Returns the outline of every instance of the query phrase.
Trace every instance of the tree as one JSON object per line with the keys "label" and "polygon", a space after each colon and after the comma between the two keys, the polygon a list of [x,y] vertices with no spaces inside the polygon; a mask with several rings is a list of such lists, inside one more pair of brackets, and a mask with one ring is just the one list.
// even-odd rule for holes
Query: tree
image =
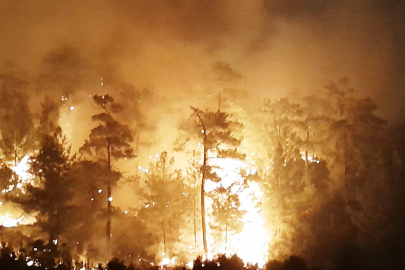
{"label": "tree", "polygon": [[225,241],[224,239],[225,249],[225,254],[229,255],[227,254],[231,251],[228,248],[228,238],[229,234],[236,234],[242,231],[243,227],[243,218],[245,211],[239,210],[241,204],[239,198],[239,194],[240,190],[235,191],[232,187],[237,187],[233,184],[226,188],[222,187],[222,186],[215,191],[216,194],[213,199],[213,221],[210,225],[213,230],[221,235],[217,238],[222,240],[225,234]]}
{"label": "tree", "polygon": [[[92,116],[93,121],[101,123],[91,130],[89,140],[87,140],[81,150],[83,152],[89,153],[91,155],[97,155],[99,161],[103,162],[111,175],[112,171],[112,159],[118,160],[123,159],[134,158],[133,150],[131,143],[133,140],[132,133],[128,126],[120,123],[113,116],[121,112],[123,109],[122,105],[115,103],[112,97],[108,95],[100,96],[96,95],[92,98],[102,111],[103,112]],[[113,185],[111,177],[109,175],[107,183],[107,224],[106,228],[107,242],[109,242],[111,235],[111,225],[112,199],[112,189]]]}
{"label": "tree", "polygon": [[[5,158],[15,166],[19,163],[20,159],[28,153],[33,147],[33,141],[31,135],[33,129],[32,116],[28,106],[29,96],[24,91],[29,83],[19,78],[13,73],[8,74],[0,74],[0,133],[1,131],[0,148]],[[15,188],[18,182],[17,174],[13,173],[13,182],[12,184]]]}
{"label": "tree", "polygon": [[238,122],[229,120],[229,115],[226,113],[218,111],[214,112],[206,110],[204,111],[194,107],[191,107],[192,112],[192,118],[189,119],[189,122],[184,124],[182,128],[188,132],[189,137],[193,137],[197,139],[202,147],[202,159],[200,171],[201,173],[201,209],[202,231],[203,246],[205,255],[207,255],[208,251],[206,236],[205,185],[207,180],[215,181],[220,183],[221,179],[214,170],[218,167],[212,161],[219,158],[244,159],[245,155],[238,153],[236,148],[239,146],[241,141],[233,136],[233,131],[237,127],[241,126]]}
{"label": "tree", "polygon": [[6,190],[8,190],[8,187],[10,179],[12,178],[13,172],[9,167],[4,164],[0,167],[0,189],[1,191]]}
{"label": "tree", "polygon": [[113,229],[114,237],[112,240],[114,247],[115,254],[113,256],[124,259],[126,262],[130,262],[139,265],[147,261],[151,261],[155,258],[148,252],[156,240],[153,233],[149,228],[154,224],[143,222],[139,216],[134,216],[122,212],[114,217],[119,220],[121,226],[114,226]]}
{"label": "tree", "polygon": [[308,202],[305,191],[306,184],[305,179],[305,163],[302,157],[301,150],[302,140],[300,136],[302,117],[302,110],[299,104],[295,104],[286,99],[273,102],[268,101],[264,104],[263,109],[264,116],[267,118],[264,123],[266,138],[265,142],[268,159],[264,178],[261,184],[266,196],[263,196],[268,226],[274,227],[275,235],[272,245],[276,245],[269,250],[281,253],[289,253],[294,246],[292,240],[299,224],[297,220],[300,215],[307,210]]}
{"label": "tree", "polygon": [[[306,258],[326,266],[332,264],[337,250],[351,247],[376,252],[376,247],[387,238],[389,227],[388,217],[391,210],[389,199],[394,193],[390,186],[398,186],[392,182],[395,177],[394,147],[388,138],[392,135],[387,129],[385,121],[375,114],[377,107],[371,99],[357,99],[352,96],[353,89],[348,88],[348,79],[342,79],[335,83],[331,83],[325,87],[326,91],[314,96],[304,98],[301,103],[293,104],[285,100],[266,104],[265,109],[269,117],[266,127],[269,135],[269,165],[264,187],[271,201],[267,202],[268,217],[275,216],[270,224],[279,224],[285,234],[279,243],[277,250],[285,250],[290,253],[304,254]],[[296,247],[302,247],[299,251]]]}
{"label": "tree", "polygon": [[198,189],[197,191],[199,180],[201,177],[199,161],[199,157],[200,155],[193,150],[192,153],[192,157],[188,160],[189,164],[189,165],[186,170],[187,175],[188,185],[191,186],[191,192],[190,197],[192,200],[193,215],[193,219],[192,224],[193,222],[194,247],[194,251],[197,247],[197,215],[198,193]]}
{"label": "tree", "polygon": [[125,102],[126,107],[125,108],[126,113],[120,116],[120,119],[130,123],[130,127],[137,131],[133,135],[135,152],[139,151],[139,146],[147,146],[151,145],[154,131],[156,131],[156,124],[157,120],[153,118],[161,116],[151,112],[154,104],[160,104],[161,100],[156,100],[156,98],[150,90],[144,89],[140,90],[131,85],[124,84],[118,86],[122,91],[118,97],[117,97],[119,101]]}
{"label": "tree", "polygon": [[118,172],[110,172],[104,164],[87,160],[81,160],[73,163],[71,171],[72,177],[73,192],[71,202],[75,205],[80,206],[72,214],[71,219],[75,221],[74,227],[66,233],[69,242],[75,245],[77,253],[87,251],[88,259],[91,260],[98,258],[102,252],[99,247],[103,247],[100,236],[99,232],[104,231],[103,226],[100,220],[105,220],[107,215],[105,207],[105,202],[109,199],[105,188],[108,184],[109,178],[114,184],[122,175]]}
{"label": "tree", "polygon": [[188,227],[192,209],[188,203],[190,195],[190,190],[185,184],[180,171],[171,169],[174,162],[174,157],[170,158],[166,152],[162,152],[159,158],[155,163],[151,163],[147,175],[147,190],[144,190],[142,196],[146,206],[141,209],[139,215],[146,222],[156,236],[156,232],[162,232],[157,236],[159,243],[163,245],[163,253],[167,256],[171,257],[175,255],[179,255],[179,252],[175,253],[172,250],[186,250],[186,248],[180,247],[180,243],[186,247],[186,239],[180,240],[183,231]]}
{"label": "tree", "polygon": [[43,103],[41,103],[41,113],[39,117],[39,125],[37,129],[38,138],[39,137],[40,137],[44,134],[50,134],[55,130],[57,129],[59,120],[59,105],[47,95],[46,95]]}
{"label": "tree", "polygon": [[47,233],[49,237],[49,241],[57,241],[60,234],[68,228],[72,221],[69,219],[72,208],[68,203],[72,195],[70,170],[71,166],[71,161],[69,155],[70,149],[67,145],[65,135],[64,137],[60,128],[52,135],[44,135],[38,155],[32,158],[32,172],[37,178],[37,183],[28,185],[26,194],[15,199],[27,213],[38,212],[37,217],[37,223],[43,231]]}

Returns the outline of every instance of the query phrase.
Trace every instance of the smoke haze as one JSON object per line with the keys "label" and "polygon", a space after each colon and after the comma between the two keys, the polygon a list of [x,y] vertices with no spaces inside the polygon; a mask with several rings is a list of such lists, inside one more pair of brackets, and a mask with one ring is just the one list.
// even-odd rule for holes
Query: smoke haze
{"label": "smoke haze", "polygon": [[[400,1],[363,0],[353,1],[283,1],[279,0],[227,1],[188,1],[184,0],[118,1],[21,1],[3,0],[0,5],[0,62],[11,61],[35,77],[45,68],[44,59],[61,48],[68,46],[75,49],[80,63],[72,67],[88,81],[82,88],[96,92],[99,78],[104,76],[110,79],[132,84],[140,88],[149,88],[161,94],[178,94],[182,96],[192,88],[205,87],[211,83],[210,68],[215,61],[223,61],[242,74],[245,79],[245,88],[251,92],[265,94],[271,97],[300,96],[319,91],[325,83],[347,75],[352,85],[361,96],[370,96],[376,99],[383,115],[399,120],[403,115],[401,108],[405,95],[401,91],[405,83],[402,75],[404,70],[404,7]],[[84,90],[76,85],[71,90]]]}

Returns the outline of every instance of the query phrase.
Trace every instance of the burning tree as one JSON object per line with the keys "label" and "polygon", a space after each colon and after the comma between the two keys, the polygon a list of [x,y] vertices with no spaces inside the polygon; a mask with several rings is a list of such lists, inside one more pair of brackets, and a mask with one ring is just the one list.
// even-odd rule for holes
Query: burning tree
{"label": "burning tree", "polygon": [[197,137],[202,148],[202,160],[200,169],[201,173],[201,209],[202,231],[203,246],[205,255],[208,253],[208,249],[206,235],[206,228],[205,187],[207,180],[219,183],[221,179],[214,170],[219,167],[214,162],[209,162],[218,158],[223,159],[229,158],[234,159],[244,159],[244,155],[239,153],[235,148],[240,145],[240,140],[233,136],[233,130],[237,127],[241,127],[238,122],[229,120],[229,115],[226,113],[218,111],[214,112],[206,110],[204,111],[197,108],[191,107],[192,112],[193,110],[192,118],[182,129],[187,130],[190,137]]}
{"label": "burning tree", "polygon": [[[264,105],[263,111],[267,118],[265,125],[265,130],[268,140],[266,144],[269,158],[266,174],[262,183],[263,191],[267,194],[264,201],[268,225],[274,227],[274,239],[272,244],[274,247],[269,250],[277,252],[277,255],[290,252],[294,248],[300,248],[301,246],[292,244],[292,240],[295,236],[294,231],[295,228],[303,227],[304,222],[299,222],[299,217],[305,214],[312,206],[310,199],[313,191],[309,187],[306,176],[306,155],[301,153],[301,148],[306,138],[306,130],[303,112],[300,104],[292,103],[287,99],[283,99],[273,102],[267,101]],[[304,139],[299,135],[304,134]],[[309,143],[305,142],[307,147]]]}
{"label": "burning tree", "polygon": [[215,191],[216,195],[213,199],[213,222],[209,225],[215,232],[219,234],[218,240],[219,239],[223,240],[223,236],[225,236],[224,244],[225,248],[225,253],[227,256],[229,251],[228,244],[228,238],[230,234],[236,234],[241,232],[243,228],[243,217],[246,212],[239,209],[241,205],[238,192],[232,189],[237,185],[233,184],[226,188],[220,187]]}
{"label": "burning tree", "polygon": [[71,161],[69,157],[70,149],[67,145],[65,136],[63,136],[61,129],[57,129],[54,134],[48,135],[44,135],[38,155],[32,158],[32,173],[38,178],[35,187],[32,183],[28,185],[26,194],[15,199],[27,213],[37,212],[37,223],[41,228],[45,232],[49,235],[50,242],[53,241],[57,245],[58,238],[61,233],[67,229],[72,222],[69,217],[71,213],[72,208],[68,203],[71,198],[72,192],[70,168],[71,168]]}
{"label": "burning tree", "polygon": [[133,150],[131,143],[133,140],[132,133],[128,126],[121,123],[113,117],[124,110],[123,109],[122,105],[115,103],[112,97],[108,95],[100,96],[96,95],[92,98],[102,111],[103,112],[92,116],[92,119],[100,124],[91,130],[89,140],[87,140],[81,150],[82,152],[86,152],[92,155],[96,155],[99,161],[102,161],[108,169],[109,173],[107,184],[107,221],[106,230],[107,242],[109,242],[111,235],[111,228],[112,196],[112,188],[113,184],[111,175],[113,171],[112,166],[112,159],[118,160],[123,159],[134,158]]}
{"label": "burning tree", "polygon": [[191,213],[191,207],[187,203],[190,196],[189,188],[185,184],[180,171],[171,169],[174,162],[174,158],[169,158],[166,152],[162,152],[159,158],[155,163],[151,163],[147,176],[147,182],[148,190],[145,190],[142,196],[146,204],[140,212],[140,217],[148,223],[154,233],[161,232],[161,236],[157,237],[161,239],[160,243],[163,244],[163,253],[167,256],[171,257],[175,255],[179,255],[179,252],[172,252],[172,250],[184,249],[179,244],[185,245],[186,239],[182,240],[180,239],[184,231],[189,224],[188,220]]}
{"label": "burning tree", "polygon": [[[33,141],[30,135],[33,130],[32,116],[28,106],[29,96],[23,92],[27,87],[27,82],[17,77],[12,73],[8,74],[0,74],[0,134],[0,149],[6,161],[16,166],[23,157],[33,148]],[[15,188],[18,181],[16,173],[13,173],[13,188]]]}
{"label": "burning tree", "polygon": [[192,201],[193,217],[192,223],[193,223],[194,246],[194,250],[196,249],[197,245],[197,220],[198,192],[198,188],[201,176],[200,169],[199,160],[200,154],[196,153],[195,149],[192,152],[192,157],[188,160],[189,164],[189,165],[186,170],[188,184],[191,188],[191,192],[190,197]]}

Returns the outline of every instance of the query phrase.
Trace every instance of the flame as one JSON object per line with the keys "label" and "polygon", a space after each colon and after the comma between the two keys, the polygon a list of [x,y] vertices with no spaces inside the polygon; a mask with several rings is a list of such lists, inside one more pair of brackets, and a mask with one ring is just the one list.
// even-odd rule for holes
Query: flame
{"label": "flame", "polygon": [[[214,190],[221,186],[225,188],[229,187],[233,185],[231,192],[239,192],[239,198],[241,204],[239,210],[247,212],[243,217],[243,228],[241,232],[233,236],[231,241],[228,244],[227,255],[236,254],[246,263],[258,264],[261,268],[265,263],[268,251],[268,244],[271,239],[268,236],[264,227],[264,221],[260,211],[254,200],[260,199],[262,194],[258,185],[250,182],[248,187],[241,188],[241,184],[244,180],[240,173],[242,169],[254,175],[256,168],[249,170],[247,169],[248,165],[246,163],[235,159],[227,158],[225,159],[214,159],[213,165],[217,166],[216,173],[221,179],[221,183],[216,183],[207,179],[205,190],[209,192]],[[34,216],[27,215],[18,211],[7,211],[2,215],[0,215],[0,224],[6,227],[14,227],[21,225],[33,224],[36,220]],[[29,173],[30,163],[29,155],[26,155],[17,165],[11,168],[19,177],[19,182],[16,187],[22,190],[26,184],[33,180],[33,176]],[[214,240],[208,226],[207,235],[207,239],[210,244],[210,248],[207,259],[213,259],[213,254],[219,252],[218,248],[213,247]],[[175,258],[163,257],[160,266],[174,266],[176,262]],[[253,163],[248,166],[255,165]],[[98,192],[102,192],[101,188]]]}
{"label": "flame", "polygon": [[11,166],[11,170],[17,174],[19,178],[22,182],[26,182],[32,179],[32,175],[29,173],[30,165],[31,159],[30,161],[29,155],[26,155],[16,166],[12,167]]}
{"label": "flame", "polygon": [[264,225],[265,225],[264,220],[260,213],[260,209],[256,207],[252,194],[258,198],[261,198],[262,194],[257,183],[251,183],[248,189],[243,190],[239,197],[241,204],[239,210],[247,211],[243,218],[244,227],[241,233],[235,238],[237,239],[234,243],[235,248],[237,251],[237,255],[246,263],[257,263],[261,268],[266,262],[268,248],[268,244],[271,240],[267,234]]}
{"label": "flame", "polygon": [[[22,210],[16,208],[8,203],[0,202],[1,211],[0,218],[0,225],[6,227],[16,227],[20,225],[30,225],[35,223],[36,219],[34,215],[30,215],[22,212]],[[21,159],[19,163],[10,169],[18,176],[18,183],[15,185],[11,185],[6,189],[2,190],[3,195],[4,194],[9,192],[16,188],[20,189],[22,193],[25,193],[24,187],[33,180],[33,176],[29,172],[31,161],[28,154]]]}
{"label": "flame", "polygon": [[[221,179],[221,183],[216,183],[212,181],[207,181],[204,189],[208,192],[212,191],[222,185],[225,189],[235,183],[230,192],[236,192],[242,190],[239,194],[240,205],[239,210],[246,211],[246,213],[243,218],[243,228],[241,233],[237,234],[229,244],[229,250],[232,252],[237,254],[246,264],[249,263],[257,264],[261,267],[265,264],[268,251],[268,244],[271,240],[264,227],[265,223],[260,211],[255,202],[256,199],[260,200],[262,196],[258,183],[249,183],[249,187],[241,189],[241,187],[238,183],[242,183],[244,179],[241,175],[241,169],[244,169],[251,174],[255,174],[257,167],[250,170],[246,169],[247,165],[242,161],[229,158],[225,159],[215,159],[215,165],[219,168],[214,170]],[[212,240],[208,242],[213,242],[211,235],[207,236]],[[212,253],[212,248],[209,252]]]}
{"label": "flame", "polygon": [[31,225],[35,223],[36,221],[35,217],[31,216],[32,215],[18,214],[11,214],[8,212],[4,213],[6,214],[0,215],[0,225],[4,227],[16,227],[20,225]]}
{"label": "flame", "polygon": [[162,266],[174,266],[176,261],[176,258],[171,258],[171,259],[166,257],[164,258],[163,258],[160,264]]}
{"label": "flame", "polygon": [[317,162],[315,163],[320,163],[320,161],[315,157],[311,155],[306,155],[305,152],[302,152],[301,155],[302,160],[306,161],[307,157],[309,159],[307,160],[311,163]]}
{"label": "flame", "polygon": [[10,215],[10,213],[5,213],[4,215],[0,216],[0,224],[4,227],[14,227],[18,226],[20,221],[22,220],[24,216],[23,216],[19,218],[12,218]]}
{"label": "flame", "polygon": [[6,193],[14,189],[15,187],[21,190],[22,193],[25,194],[25,186],[28,184],[34,184],[32,180],[34,179],[34,176],[31,174],[29,172],[31,160],[30,159],[30,155],[26,155],[22,158],[18,164],[10,168],[18,177],[18,182],[16,186],[12,185],[10,185],[8,189],[5,189],[1,192]]}

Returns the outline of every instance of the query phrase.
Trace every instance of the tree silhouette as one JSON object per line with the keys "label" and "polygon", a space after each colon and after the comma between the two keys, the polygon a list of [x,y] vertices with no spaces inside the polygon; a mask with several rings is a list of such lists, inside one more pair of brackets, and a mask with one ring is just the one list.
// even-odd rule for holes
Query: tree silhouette
{"label": "tree silhouette", "polygon": [[187,203],[190,196],[189,188],[185,185],[181,172],[177,170],[173,170],[172,166],[174,162],[174,158],[168,156],[167,152],[162,152],[156,162],[151,163],[147,175],[147,189],[144,190],[142,196],[145,202],[145,206],[140,210],[139,215],[143,220],[147,221],[152,232],[156,235],[159,240],[159,244],[163,244],[163,253],[170,257],[176,254],[171,252],[176,249],[180,253],[179,249],[186,245],[186,239],[181,242],[180,238],[184,230],[189,223],[188,221],[192,208]]}
{"label": "tree silhouette", "polygon": [[[103,112],[92,116],[92,120],[99,123],[96,127],[91,130],[89,140],[87,140],[81,149],[82,152],[85,152],[91,155],[96,155],[99,161],[104,161],[109,172],[112,173],[112,159],[118,160],[121,159],[134,158],[133,150],[131,143],[133,140],[132,133],[128,126],[121,123],[113,117],[122,111],[123,109],[122,105],[115,103],[112,97],[108,95],[100,96],[96,95],[92,98],[96,104]],[[109,242],[111,235],[111,225],[112,199],[112,180],[110,175],[107,182],[107,221],[106,230],[107,242]]]}
{"label": "tree silhouette", "polygon": [[[0,130],[1,134],[0,139],[0,148],[2,153],[7,161],[12,162],[13,166],[17,165],[23,156],[27,154],[29,150],[33,149],[32,133],[33,129],[32,116],[28,106],[29,96],[24,91],[27,87],[27,82],[17,77],[12,73],[8,74],[0,74]],[[17,187],[18,179],[17,173],[13,173],[13,187]]]}
{"label": "tree silhouette", "polygon": [[215,182],[220,182],[221,179],[214,170],[219,167],[208,161],[218,158],[231,158],[244,159],[244,155],[240,154],[235,148],[240,145],[240,140],[234,137],[232,131],[237,127],[241,127],[238,122],[229,120],[229,115],[226,113],[218,111],[214,112],[206,110],[201,110],[191,106],[192,116],[189,121],[183,124],[182,129],[188,132],[188,136],[196,138],[202,147],[202,160],[200,169],[201,175],[201,209],[202,231],[203,246],[205,255],[207,255],[208,251],[206,236],[205,189],[205,184],[208,179]]}
{"label": "tree silhouette", "polygon": [[37,212],[37,223],[49,236],[49,241],[57,240],[60,234],[69,227],[70,222],[69,215],[72,209],[68,204],[72,194],[71,185],[72,182],[70,173],[71,163],[69,155],[70,149],[67,145],[65,135],[64,137],[60,128],[52,135],[44,135],[38,155],[32,157],[32,172],[37,178],[35,184],[31,184],[27,186],[27,191],[25,195],[15,198],[15,201],[20,204],[25,211],[30,213]]}
{"label": "tree silhouette", "polygon": [[194,249],[196,249],[197,245],[197,215],[198,193],[198,186],[200,181],[201,175],[199,161],[199,156],[200,156],[194,149],[192,152],[192,156],[188,161],[189,165],[186,170],[187,176],[188,184],[191,188],[191,192],[190,197],[192,201],[193,215],[193,222],[192,220],[193,225],[194,245]]}
{"label": "tree silhouette", "polygon": [[[101,253],[100,245],[101,241],[98,232],[103,231],[104,227],[100,221],[106,219],[106,212],[105,203],[108,199],[107,193],[105,189],[110,178],[112,183],[116,183],[121,176],[120,172],[110,172],[104,164],[87,160],[75,161],[72,167],[73,186],[74,192],[71,200],[74,205],[80,206],[72,214],[71,218],[76,221],[74,227],[66,233],[70,240],[76,247],[77,252],[88,250],[88,258],[93,259]],[[75,244],[79,241],[80,245]]]}
{"label": "tree silhouette", "polygon": [[230,251],[228,247],[228,239],[230,234],[236,234],[242,231],[243,227],[243,221],[242,221],[245,211],[239,210],[241,204],[239,198],[239,194],[240,190],[237,191],[233,190],[234,184],[233,184],[226,188],[222,187],[215,190],[215,194],[213,197],[213,221],[210,225],[214,232],[221,234],[217,239],[223,239],[223,235],[225,235],[224,243],[225,245],[225,253],[227,256]]}

